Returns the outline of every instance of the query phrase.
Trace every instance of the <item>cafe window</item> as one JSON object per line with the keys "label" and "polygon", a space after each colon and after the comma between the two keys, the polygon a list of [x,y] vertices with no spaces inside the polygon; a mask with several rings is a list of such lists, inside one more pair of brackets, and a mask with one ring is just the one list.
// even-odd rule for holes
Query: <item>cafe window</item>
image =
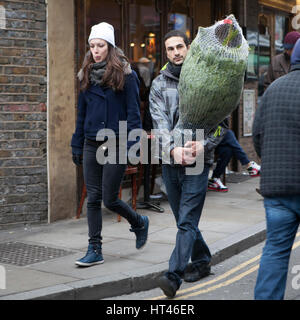
{"label": "cafe window", "polygon": [[[156,76],[166,60],[165,52],[163,44],[163,38],[166,33],[171,30],[180,30],[186,33],[191,40],[193,39],[193,15],[197,6],[199,13],[204,8],[199,3],[193,0],[102,0],[74,0],[76,9],[76,35],[78,40],[76,49],[77,59],[77,67],[80,68],[82,62],[86,51],[88,50],[88,45],[87,40],[92,26],[104,21],[113,25],[115,32],[115,41],[117,46],[121,48],[129,59],[131,63],[147,62],[152,74],[152,78]],[[205,17],[209,12],[210,5],[206,3],[204,13]]]}
{"label": "cafe window", "polygon": [[129,9],[129,58],[132,63],[142,63],[149,68],[150,74],[150,78],[157,74],[160,68],[160,48],[161,44],[160,23],[160,17],[156,10],[152,0],[137,0],[135,1],[131,1]]}
{"label": "cafe window", "polygon": [[249,52],[247,70],[247,79],[250,80],[250,79],[257,80],[258,76],[258,67],[259,55],[258,36],[258,32],[255,30],[247,29],[246,32],[246,38],[248,42],[249,48]]}
{"label": "cafe window", "polygon": [[258,24],[259,32],[259,59],[258,63],[259,67],[259,82],[258,95],[261,96],[264,92],[263,84],[264,76],[266,75],[269,64],[271,63],[272,57],[283,52],[284,50],[283,44],[285,35],[289,32],[290,19],[289,15],[282,12],[276,11],[276,12],[263,8],[263,12],[259,14]]}
{"label": "cafe window", "polygon": [[117,1],[105,0],[98,1],[92,0],[86,0],[85,4],[86,32],[86,38],[88,39],[92,26],[101,22],[106,22],[113,25],[115,33],[115,42],[117,46],[121,46],[121,13],[120,6]]}
{"label": "cafe window", "polygon": [[262,14],[260,15],[259,16],[259,23],[258,27],[259,31],[259,55],[258,60],[259,70],[258,72],[259,76],[258,93],[259,96],[263,95],[264,89],[264,78],[267,72],[268,67],[271,61],[271,37],[270,33],[271,25],[271,15]]}
{"label": "cafe window", "polygon": [[172,4],[168,14],[168,31],[175,30],[179,30],[185,33],[191,40],[192,34],[192,19],[190,16],[190,12],[189,1],[174,0],[170,3]]}
{"label": "cafe window", "polygon": [[275,50],[276,54],[278,54],[284,51],[283,44],[284,38],[286,34],[287,32],[288,34],[288,24],[289,20],[286,16],[280,15],[275,15]]}

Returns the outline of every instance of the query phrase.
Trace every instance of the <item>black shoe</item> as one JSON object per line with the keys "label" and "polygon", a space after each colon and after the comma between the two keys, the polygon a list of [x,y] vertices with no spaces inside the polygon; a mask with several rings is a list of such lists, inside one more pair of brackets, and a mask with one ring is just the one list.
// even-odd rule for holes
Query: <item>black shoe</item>
{"label": "black shoe", "polygon": [[162,275],[158,280],[158,285],[162,290],[164,293],[168,298],[172,298],[176,295],[176,291],[177,291],[179,287],[176,282],[171,280],[165,275]]}
{"label": "black shoe", "polygon": [[199,280],[204,277],[208,276],[210,274],[211,268],[210,263],[203,263],[196,265],[192,263],[186,267],[183,278],[185,282],[195,282]]}

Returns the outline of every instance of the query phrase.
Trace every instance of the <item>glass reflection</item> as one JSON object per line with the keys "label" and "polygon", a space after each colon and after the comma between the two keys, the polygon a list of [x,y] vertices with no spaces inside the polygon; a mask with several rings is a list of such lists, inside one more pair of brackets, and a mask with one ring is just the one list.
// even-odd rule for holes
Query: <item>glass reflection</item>
{"label": "glass reflection", "polygon": [[143,76],[146,86],[150,86],[151,79],[157,75],[160,69],[160,47],[161,43],[160,28],[160,18],[153,5],[153,1],[149,0],[145,0],[141,1],[134,1],[130,4],[129,17],[130,24],[129,37],[130,48],[129,53],[129,57],[132,63],[137,65],[141,71],[141,76]]}

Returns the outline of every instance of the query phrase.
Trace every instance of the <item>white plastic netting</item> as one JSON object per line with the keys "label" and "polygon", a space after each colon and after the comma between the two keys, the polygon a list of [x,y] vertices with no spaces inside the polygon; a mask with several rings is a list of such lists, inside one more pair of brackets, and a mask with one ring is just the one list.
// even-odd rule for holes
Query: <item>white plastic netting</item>
{"label": "white plastic netting", "polygon": [[179,95],[179,121],[176,129],[203,129],[208,132],[215,127],[227,117],[238,105],[243,88],[245,71],[246,70],[249,51],[249,47],[240,27],[234,16],[230,15],[226,19],[217,22],[212,26],[207,28],[199,27],[197,36],[193,41],[182,68],[178,87]]}

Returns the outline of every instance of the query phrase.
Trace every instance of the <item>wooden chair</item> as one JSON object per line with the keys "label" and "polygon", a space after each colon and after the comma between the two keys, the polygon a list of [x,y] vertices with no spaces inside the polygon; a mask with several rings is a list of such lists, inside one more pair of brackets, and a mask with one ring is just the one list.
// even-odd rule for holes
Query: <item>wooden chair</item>
{"label": "wooden chair", "polygon": [[83,185],[81,197],[79,205],[77,210],[76,219],[79,219],[82,211],[82,206],[83,208],[84,201],[87,195],[87,192],[85,183],[83,183]]}
{"label": "wooden chair", "polygon": [[[128,166],[125,172],[125,175],[129,175],[131,176],[131,180],[132,202],[132,206],[133,210],[136,210],[137,194],[137,188],[136,177],[138,169],[138,167],[136,166]],[[119,197],[121,200],[122,196],[122,185],[119,192]],[[121,217],[118,213],[117,221],[119,222],[121,221]]]}
{"label": "wooden chair", "polygon": [[[125,172],[125,175],[130,175],[131,177],[132,200],[132,207],[135,211],[136,209],[137,191],[136,174],[137,176],[138,167],[136,166],[128,166]],[[79,219],[81,214],[84,201],[87,195],[86,187],[85,182],[83,186],[80,202],[77,211],[76,218]],[[119,193],[119,197],[121,200],[122,194],[122,188],[121,186]],[[117,221],[119,222],[121,221],[121,217],[118,213]]]}

